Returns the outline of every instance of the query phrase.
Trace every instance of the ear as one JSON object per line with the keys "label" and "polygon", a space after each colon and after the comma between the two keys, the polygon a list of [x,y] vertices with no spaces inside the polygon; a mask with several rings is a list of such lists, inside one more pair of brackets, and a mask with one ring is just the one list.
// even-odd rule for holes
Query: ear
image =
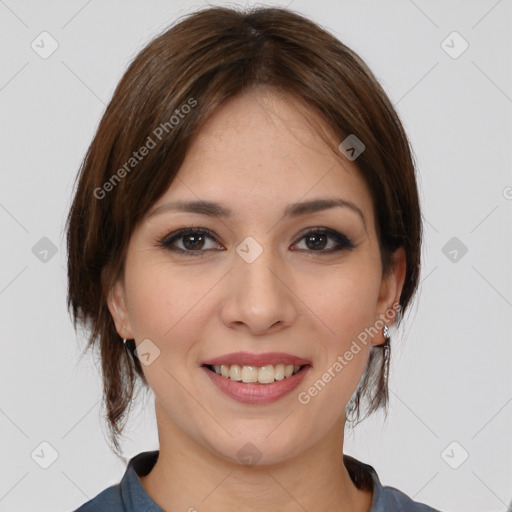
{"label": "ear", "polygon": [[[397,305],[399,302],[406,274],[406,259],[404,250],[401,246],[392,254],[392,264],[389,271],[382,279],[376,310],[375,324],[379,319],[390,327],[396,321]],[[372,344],[377,345],[383,344],[385,340],[381,329],[379,333],[373,337]]]}
{"label": "ear", "polygon": [[129,316],[126,306],[124,283],[120,277],[116,282],[108,294],[107,301],[108,307],[115,324],[119,336],[124,339],[132,339],[134,338]]}

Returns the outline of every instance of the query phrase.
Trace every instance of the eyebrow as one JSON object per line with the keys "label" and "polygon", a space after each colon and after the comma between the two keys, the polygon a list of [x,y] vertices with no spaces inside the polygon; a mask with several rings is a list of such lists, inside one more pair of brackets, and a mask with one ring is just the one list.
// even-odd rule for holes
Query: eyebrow
{"label": "eyebrow", "polygon": [[[146,217],[149,218],[167,212],[186,212],[221,218],[231,218],[233,215],[233,211],[224,205],[216,202],[201,200],[195,201],[173,201],[160,206],[152,210]],[[317,198],[312,200],[290,204],[285,210],[283,218],[295,218],[303,215],[310,214],[338,207],[347,208],[358,214],[362,220],[366,231],[366,220],[362,211],[357,205],[352,202],[342,198]]]}

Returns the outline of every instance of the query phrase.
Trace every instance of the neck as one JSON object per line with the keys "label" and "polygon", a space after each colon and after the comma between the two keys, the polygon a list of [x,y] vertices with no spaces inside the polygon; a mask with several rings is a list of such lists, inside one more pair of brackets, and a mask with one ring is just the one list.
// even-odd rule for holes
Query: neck
{"label": "neck", "polygon": [[265,509],[287,512],[302,510],[353,512],[367,512],[370,508],[373,492],[359,490],[353,483],[343,462],[343,419],[318,443],[294,458],[271,465],[261,465],[245,466],[226,459],[205,448],[180,429],[160,412],[157,407],[160,447],[158,460],[150,473],[140,479],[145,490],[158,505],[165,510],[206,510],[210,512],[253,511]]}

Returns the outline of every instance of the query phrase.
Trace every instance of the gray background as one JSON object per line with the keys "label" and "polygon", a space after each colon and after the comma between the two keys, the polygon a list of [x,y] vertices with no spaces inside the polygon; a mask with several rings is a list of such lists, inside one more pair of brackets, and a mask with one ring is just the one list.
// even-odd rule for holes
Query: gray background
{"label": "gray background", "polygon": [[[394,333],[390,415],[385,423],[379,413],[346,435],[346,452],[374,466],[384,484],[395,486],[416,499],[444,510],[505,511],[512,498],[511,265],[512,212],[511,135],[512,88],[511,57],[512,1],[452,1],[388,0],[384,2],[319,0],[309,1],[280,2],[319,21],[366,60],[396,106],[411,139],[419,168],[425,230],[424,262],[419,295],[402,331]],[[66,310],[64,220],[70,203],[73,180],[106,105],[128,63],[148,40],[178,17],[205,3],[168,1],[0,1],[0,127],[1,153],[0,224],[1,230],[0,275],[0,511],[70,511],[122,477],[125,465],[109,452],[99,406],[101,391],[97,362],[91,356],[78,361],[85,337],[74,332]],[[126,456],[158,447],[151,403],[139,405],[127,428]],[[51,43],[44,31],[57,41],[58,49],[45,60],[31,47],[32,41],[48,50]],[[464,47],[454,30],[470,45],[464,53],[453,58]],[[46,470],[39,466],[52,462],[52,449],[59,456]]]}

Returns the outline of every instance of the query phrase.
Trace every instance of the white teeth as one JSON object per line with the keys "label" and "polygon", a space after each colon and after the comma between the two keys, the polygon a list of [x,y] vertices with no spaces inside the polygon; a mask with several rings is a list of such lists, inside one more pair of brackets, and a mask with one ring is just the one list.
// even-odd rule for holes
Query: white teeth
{"label": "white teeth", "polygon": [[301,367],[300,365],[293,365],[277,364],[276,366],[268,365],[261,367],[252,366],[228,365],[213,365],[215,373],[229,379],[246,383],[254,383],[267,384],[282,380],[298,372]]}
{"label": "white teeth", "polygon": [[244,366],[243,365],[241,374],[242,380],[243,382],[248,383],[254,383],[258,381],[258,369],[257,367],[249,366]]}
{"label": "white teeth", "polygon": [[258,382],[263,384],[270,383],[274,382],[274,378],[275,372],[274,367],[270,365],[267,366],[261,367],[260,367],[258,371]]}
{"label": "white teeth", "polygon": [[275,368],[275,372],[274,377],[277,381],[281,380],[285,378],[285,365],[283,364],[277,364]]}
{"label": "white teeth", "polygon": [[[232,365],[229,368],[229,378],[236,381],[241,381],[242,379],[242,368],[238,365]],[[221,365],[227,368],[228,368],[226,365]]]}

